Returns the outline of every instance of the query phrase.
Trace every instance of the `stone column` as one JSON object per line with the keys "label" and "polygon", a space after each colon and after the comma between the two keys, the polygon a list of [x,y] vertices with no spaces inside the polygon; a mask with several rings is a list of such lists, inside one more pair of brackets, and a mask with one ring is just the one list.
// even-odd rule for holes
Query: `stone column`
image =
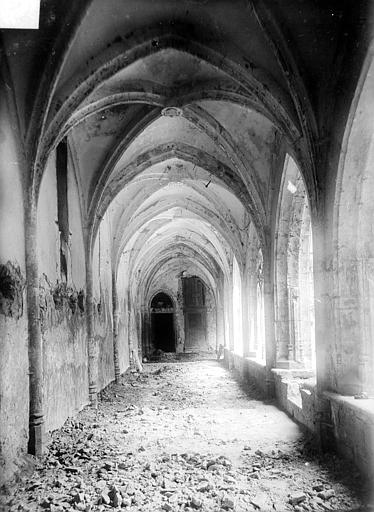
{"label": "stone column", "polygon": [[43,400],[43,369],[42,365],[43,351],[40,324],[39,301],[39,284],[37,250],[37,206],[32,194],[32,187],[29,185],[29,191],[25,230],[25,255],[26,261],[27,295],[28,330],[29,382],[29,441],[28,452],[39,457],[43,454],[45,442]]}
{"label": "stone column", "polygon": [[228,324],[229,342],[229,350],[232,352],[234,349],[234,333],[233,326],[234,322],[233,321],[233,289],[232,278],[230,284],[229,289],[227,295],[227,308],[228,318],[229,326]]}
{"label": "stone column", "polygon": [[96,342],[94,334],[94,314],[93,291],[92,262],[92,256],[88,248],[86,256],[86,283],[87,291],[86,304],[87,314],[86,318],[87,324],[87,341],[88,363],[89,400],[91,404],[96,405],[97,403],[97,390],[98,368],[98,363]]}
{"label": "stone column", "polygon": [[120,376],[120,364],[119,359],[118,336],[119,312],[119,307],[117,289],[116,276],[114,271],[112,271],[112,297],[113,319],[113,351],[114,369],[115,379],[118,383]]}
{"label": "stone column", "polygon": [[249,288],[249,304],[248,313],[250,317],[249,320],[249,329],[250,347],[248,356],[251,357],[256,358],[257,354],[257,348],[258,344],[257,335],[257,302],[256,277],[253,271],[253,265],[252,270],[250,275]]}
{"label": "stone column", "polygon": [[223,285],[221,277],[217,285],[217,312],[216,316],[217,326],[217,339],[216,348],[218,352],[220,345],[225,346],[225,319],[223,293]]}
{"label": "stone column", "polygon": [[275,366],[276,360],[275,322],[274,305],[274,293],[273,276],[271,260],[271,253],[270,248],[264,248],[263,256],[264,264],[263,274],[264,276],[264,305],[265,341],[266,368],[267,372],[266,382],[267,392],[268,396],[272,396],[274,392],[274,383],[271,371]]}
{"label": "stone column", "polygon": [[249,307],[249,294],[248,277],[244,280],[243,278],[242,292],[241,296],[242,300],[242,330],[243,352],[243,357],[249,357],[250,353],[250,330]]}

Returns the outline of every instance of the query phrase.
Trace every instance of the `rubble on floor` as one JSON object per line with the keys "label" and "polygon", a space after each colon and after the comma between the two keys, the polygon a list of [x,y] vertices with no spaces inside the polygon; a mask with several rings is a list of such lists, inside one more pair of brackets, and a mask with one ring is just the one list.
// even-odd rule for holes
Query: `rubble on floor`
{"label": "rubble on floor", "polygon": [[146,364],[142,375],[130,374],[103,392],[97,410],[89,406],[61,429],[52,434],[48,452],[41,461],[37,461],[34,473],[23,477],[18,483],[5,489],[0,501],[1,511],[102,511],[120,509],[130,512],[141,511],[233,511],[237,512],[254,511],[337,511],[366,510],[361,476],[334,455],[320,456],[303,436],[298,427],[273,405],[247,395],[225,370],[215,361],[176,364]]}

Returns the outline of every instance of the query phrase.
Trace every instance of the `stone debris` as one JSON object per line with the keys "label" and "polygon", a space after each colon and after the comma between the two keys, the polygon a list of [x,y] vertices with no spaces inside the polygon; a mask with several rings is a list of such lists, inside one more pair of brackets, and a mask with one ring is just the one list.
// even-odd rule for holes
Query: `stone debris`
{"label": "stone debris", "polygon": [[223,509],[227,510],[231,510],[234,509],[235,505],[235,503],[234,499],[229,496],[224,496],[224,497],[221,504]]}
{"label": "stone debris", "polygon": [[268,503],[267,496],[263,493],[256,493],[250,500],[251,505],[253,506],[255,510],[266,510],[269,504]]}
{"label": "stone debris", "polygon": [[[361,506],[360,496],[338,482],[350,478],[351,488],[359,489],[360,475],[352,475],[335,456],[320,457],[304,439],[270,441],[265,437],[261,445],[255,438],[255,423],[248,427],[250,415],[257,415],[259,440],[269,427],[263,427],[263,404],[252,397],[238,396],[238,385],[216,362],[213,368],[206,362],[162,365],[146,364],[142,375],[130,374],[101,393],[98,409],[88,407],[74,420],[68,420],[61,429],[52,433],[48,451],[41,461],[35,460],[35,472],[22,477],[18,483],[5,489],[0,498],[0,510],[6,512],[24,511],[31,512],[42,510],[54,512],[104,512],[117,509],[129,512],[194,512],[300,511],[351,510]],[[204,385],[196,386],[196,381],[205,377]],[[185,400],[174,400],[176,396],[184,396]]]}
{"label": "stone debris", "polygon": [[194,496],[195,497],[192,497],[190,504],[191,507],[195,509],[201,509],[203,505],[203,501],[200,499]]}
{"label": "stone debris", "polygon": [[327,500],[331,498],[335,495],[335,493],[333,489],[328,489],[320,492],[318,492],[318,497],[324,500]]}
{"label": "stone debris", "polygon": [[296,505],[306,500],[307,496],[302,492],[297,492],[299,493],[295,493],[290,496],[289,501],[291,504]]}

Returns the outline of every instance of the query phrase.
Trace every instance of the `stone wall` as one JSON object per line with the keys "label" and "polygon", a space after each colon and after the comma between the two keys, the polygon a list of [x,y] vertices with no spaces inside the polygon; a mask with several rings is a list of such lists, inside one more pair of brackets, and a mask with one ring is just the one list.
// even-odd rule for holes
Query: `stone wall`
{"label": "stone wall", "polygon": [[86,336],[86,318],[84,312],[77,306],[75,312],[70,308],[68,296],[64,298],[57,308],[50,293],[44,300],[48,305],[44,312],[42,333],[43,339],[43,391],[45,422],[45,427],[48,432],[61,426],[68,417],[73,416],[88,402],[88,379]]}
{"label": "stone wall", "polygon": [[273,369],[274,385],[276,399],[281,408],[300,424],[304,425],[310,432],[317,432],[316,419],[316,408],[315,403],[316,399],[315,392],[315,379],[312,371],[302,370],[289,370]]}
{"label": "stone wall", "polygon": [[[313,374],[309,371],[272,369],[274,381],[275,399],[280,407],[297,422],[318,438],[319,438],[321,428],[327,428],[331,436],[331,442],[329,448],[334,448],[357,466],[364,476],[370,478],[374,477],[374,412],[373,399],[359,400],[329,392],[324,392],[322,397],[318,397]],[[267,389],[266,382],[266,367],[248,358],[244,358],[225,349],[225,364],[232,370],[238,373],[244,382],[253,384],[265,394]],[[320,424],[321,419],[325,424]]]}
{"label": "stone wall", "polygon": [[22,455],[27,450],[28,434],[29,394],[27,330],[27,307],[25,289],[25,265],[23,191],[22,161],[19,141],[17,137],[17,125],[6,103],[7,92],[0,79],[0,334],[0,484],[16,471]]}
{"label": "stone wall", "polygon": [[0,330],[1,334],[0,357],[0,475],[0,485],[16,472],[19,464],[22,460],[22,454],[26,453],[28,438],[29,403],[28,390],[29,386],[28,373],[27,328],[27,318],[25,313],[18,320],[0,314]]}
{"label": "stone wall", "polygon": [[329,401],[331,409],[331,418],[337,449],[341,454],[354,462],[364,475],[367,475],[372,482],[374,475],[374,410],[373,399],[365,400],[358,400],[351,397],[346,397],[333,393],[325,392],[324,395]]}
{"label": "stone wall", "polygon": [[88,383],[85,288],[86,282],[84,244],[78,192],[71,163],[68,168],[68,207],[70,236],[67,257],[67,280],[62,274],[60,263],[60,236],[57,219],[56,162],[54,151],[50,156],[42,181],[38,205],[38,260],[40,280],[39,285],[39,294],[41,329],[43,344],[43,394],[45,427],[47,431],[60,427],[68,417],[72,416],[88,403]]}
{"label": "stone wall", "polygon": [[94,310],[94,323],[95,345],[97,353],[98,375],[98,389],[99,391],[109,384],[114,378],[113,342],[112,303],[112,274],[111,257],[110,253],[111,249],[111,233],[110,220],[108,216],[104,216],[99,229],[96,240],[93,257]]}
{"label": "stone wall", "polygon": [[226,366],[237,373],[244,383],[248,383],[250,385],[255,385],[265,396],[267,391],[266,384],[266,368],[264,364],[254,359],[241,356],[229,350],[225,349],[224,354],[224,358]]}

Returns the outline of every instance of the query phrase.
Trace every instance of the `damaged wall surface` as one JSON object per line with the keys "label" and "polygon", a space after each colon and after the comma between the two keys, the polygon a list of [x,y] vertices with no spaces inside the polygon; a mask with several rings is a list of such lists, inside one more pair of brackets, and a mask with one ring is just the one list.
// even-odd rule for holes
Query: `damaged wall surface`
{"label": "damaged wall surface", "polygon": [[[167,294],[173,304],[160,314],[173,315],[171,348],[177,354],[225,351],[225,360],[314,433],[323,447],[331,440],[365,472],[374,449],[366,429],[372,420],[370,406],[359,407],[362,400],[371,405],[374,386],[374,296],[373,233],[374,149],[373,44],[371,2],[300,1],[207,1],[83,0],[79,2],[50,0],[42,3],[39,30],[1,30],[0,55],[0,462],[4,481],[14,475],[23,454],[42,455],[48,434],[87,404],[95,405],[100,392],[131,367],[141,369],[141,359],[153,357],[161,345],[155,343],[152,302],[157,293]],[[363,422],[366,442],[359,443]]]}
{"label": "damaged wall surface", "polygon": [[23,166],[20,143],[17,137],[17,127],[15,119],[12,115],[12,108],[7,99],[7,94],[4,82],[0,82],[0,249],[0,371],[0,473],[3,479],[9,479],[22,466],[22,455],[27,453],[29,409],[28,346],[27,302],[25,286],[26,280],[23,200]]}

